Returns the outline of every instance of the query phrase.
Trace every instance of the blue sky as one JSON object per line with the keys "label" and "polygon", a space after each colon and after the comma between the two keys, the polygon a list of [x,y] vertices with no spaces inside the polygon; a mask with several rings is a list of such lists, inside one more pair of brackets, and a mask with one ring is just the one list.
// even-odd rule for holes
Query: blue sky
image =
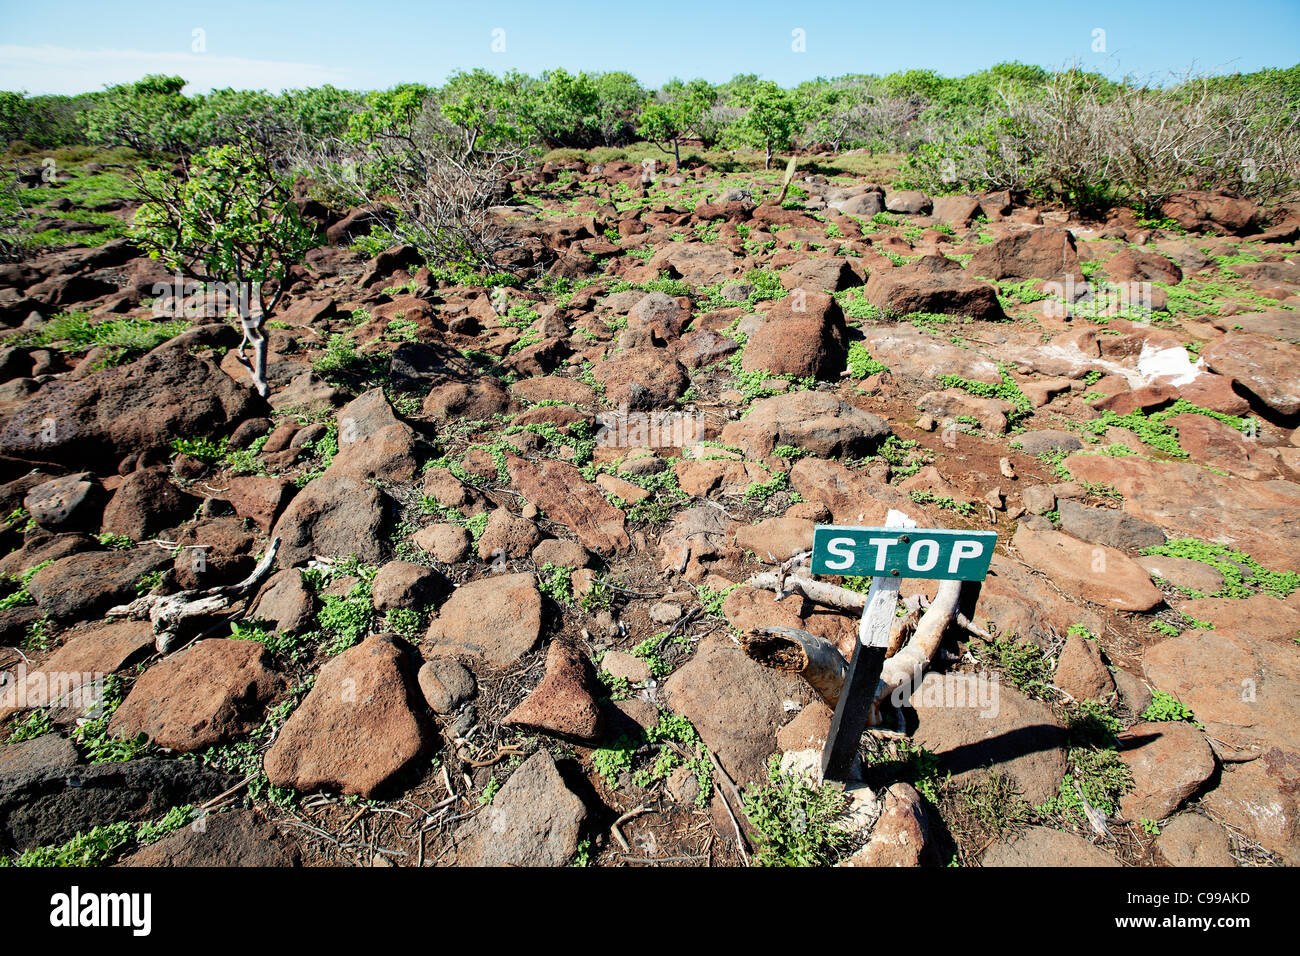
{"label": "blue sky", "polygon": [[[590,71],[624,69],[652,87],[675,75],[722,81],[739,72],[756,73],[786,85],[820,76],[927,68],[956,76],[1011,59],[1056,68],[1074,61],[1114,76],[1131,74],[1159,80],[1191,68],[1208,72],[1248,71],[1300,63],[1300,0],[1121,0],[1095,0],[1085,5],[1033,0],[854,3],[731,2],[651,3],[641,0],[536,0],[528,2],[359,2],[355,0],[191,2],[0,0],[0,89],[63,93],[93,90],[155,72],[178,73],[191,80],[190,93],[221,86],[277,90],[326,83],[361,89],[383,88],[404,80],[437,84],[457,68],[518,69],[532,74],[553,67]],[[803,30],[805,52],[794,52],[795,30]],[[504,51],[492,50],[495,29],[503,31]]]}

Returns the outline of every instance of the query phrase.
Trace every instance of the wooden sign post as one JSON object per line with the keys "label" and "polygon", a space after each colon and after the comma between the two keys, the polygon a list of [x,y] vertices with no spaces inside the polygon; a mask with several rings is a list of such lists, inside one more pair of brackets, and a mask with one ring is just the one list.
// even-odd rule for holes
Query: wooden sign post
{"label": "wooden sign post", "polygon": [[882,670],[903,577],[960,580],[982,580],[987,575],[997,532],[915,529],[915,522],[900,511],[890,510],[884,528],[862,528],[839,526],[816,527],[811,570],[814,574],[873,576],[860,624],[859,637],[837,705],[822,759],[822,779],[848,783],[852,762],[866,726]]}

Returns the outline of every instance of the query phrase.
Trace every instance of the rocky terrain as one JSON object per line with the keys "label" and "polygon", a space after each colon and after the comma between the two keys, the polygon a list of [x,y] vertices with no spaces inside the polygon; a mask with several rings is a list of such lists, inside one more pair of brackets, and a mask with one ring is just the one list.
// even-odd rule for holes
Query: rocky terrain
{"label": "rocky terrain", "polygon": [[[259,399],[237,357],[238,332],[213,294],[187,289],[123,237],[90,247],[67,244],[0,269],[0,447],[4,596],[0,601],[0,844],[8,863],[160,865],[712,865],[845,862],[855,865],[1271,865],[1300,863],[1300,529],[1300,207],[1263,208],[1222,194],[1179,193],[1153,221],[1124,210],[1094,221],[992,195],[938,197],[801,171],[778,205],[779,172],[724,173],[704,165],[643,183],[640,165],[578,162],[535,168],[493,214],[511,239],[506,266],[542,277],[507,287],[427,268],[412,248],[365,249],[375,209],[334,210],[298,192],[319,237],[270,324],[270,397]],[[998,551],[964,628],[954,624],[910,706],[888,709],[863,742],[863,786],[842,795],[797,774],[825,739],[831,711],[802,677],[751,660],[742,639],[767,626],[796,627],[852,650],[858,616],[747,583],[810,547],[816,524],[880,525],[893,507],[925,526],[997,530]],[[163,640],[138,599],[226,587],[218,604]],[[39,187],[56,196],[96,170],[80,168]],[[957,678],[990,708],[974,709],[946,692]],[[910,581],[903,597],[934,597],[933,582]],[[131,203],[96,214],[130,220]],[[273,567],[254,570],[276,541]]]}

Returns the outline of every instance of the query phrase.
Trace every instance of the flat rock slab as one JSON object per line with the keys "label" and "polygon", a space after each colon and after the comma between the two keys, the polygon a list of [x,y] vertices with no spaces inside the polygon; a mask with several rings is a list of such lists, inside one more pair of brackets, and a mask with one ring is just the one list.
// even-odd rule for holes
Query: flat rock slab
{"label": "flat rock slab", "polygon": [[1118,753],[1133,773],[1134,787],[1121,799],[1120,812],[1128,821],[1161,820],[1169,816],[1202,787],[1215,771],[1216,764],[1212,750],[1201,732],[1191,725],[1183,722],[1143,722],[1128,728],[1123,737],[1124,748]]}
{"label": "flat rock slab", "polygon": [[699,461],[684,459],[674,464],[674,469],[679,485],[686,494],[696,497],[708,497],[714,490],[723,495],[742,495],[750,485],[764,483],[772,479],[772,473],[757,463],[727,459]]}
{"label": "flat rock slab", "polygon": [[47,384],[19,408],[0,432],[0,453],[45,461],[65,461],[81,469],[91,462],[109,464],[145,447],[162,446],[179,437],[228,434],[232,423],[254,415],[266,406],[248,387],[237,384],[206,356],[197,356],[182,348],[160,348],[127,365],[106,369],[78,381],[57,381]]}
{"label": "flat rock slab", "polygon": [[753,552],[763,563],[783,562],[799,552],[812,549],[816,522],[789,514],[763,520],[753,525],[742,526],[736,530],[735,541],[737,547]]}
{"label": "flat rock slab", "polygon": [[1010,542],[1025,563],[1043,572],[1063,589],[1083,600],[1126,611],[1148,611],[1162,603],[1163,595],[1152,583],[1147,572],[1120,551],[1103,545],[1090,544],[1060,532],[1036,530],[1022,523]]}
{"label": "flat rock slab", "polygon": [[937,527],[938,518],[897,488],[875,480],[838,462],[815,458],[801,458],[790,471],[791,486],[807,501],[822,505],[832,513],[833,523],[866,526],[883,526],[889,509],[899,509],[912,516],[921,527]]}
{"label": "flat rock slab", "polygon": [[1078,451],[1083,449],[1083,442],[1078,435],[1067,432],[1058,432],[1051,428],[1045,428],[1035,432],[1024,432],[1015,438],[1024,454],[1037,456],[1047,451]]}
{"label": "flat rock slab", "polygon": [[781,751],[814,750],[818,752],[824,750],[833,718],[833,710],[821,700],[814,700],[805,706],[794,719],[781,728],[777,736],[778,747]]}
{"label": "flat rock slab", "polygon": [[414,681],[407,644],[393,637],[375,636],[339,655],[321,668],[314,686],[282,728],[263,763],[271,784],[306,792],[327,786],[369,798],[380,792],[425,752],[433,737],[423,716],[424,702]]}
{"label": "flat rock slab", "polygon": [[1202,349],[1200,356],[1212,371],[1232,378],[1280,415],[1293,415],[1300,410],[1300,347],[1261,335],[1245,332],[1232,332]]}
{"label": "flat rock slab", "polygon": [[[87,534],[73,532],[39,537],[0,558],[0,574],[16,577],[23,572],[47,561],[55,561],[73,554],[89,551],[100,552],[102,547],[96,539]],[[12,482],[8,487],[13,488]]]}
{"label": "flat rock slab", "polygon": [[52,768],[0,777],[0,841],[21,850],[64,843],[80,832],[87,832],[94,827],[124,820],[140,821],[157,819],[175,806],[202,803],[232,787],[239,779],[212,771],[194,761],[140,759],[126,762],[92,764],[70,772],[63,768]]}
{"label": "flat rock slab", "polygon": [[949,272],[923,273],[908,265],[893,269],[881,270],[873,269],[865,291],[866,301],[889,315],[905,315],[918,312],[960,315],[983,320],[996,320],[1004,316],[994,285],[967,277],[959,268]]}
{"label": "flat rock slab", "polygon": [[1244,331],[1300,345],[1300,318],[1295,311],[1284,311],[1279,309],[1254,313],[1239,313],[1229,316],[1210,316],[1210,323],[1224,332],[1233,332],[1239,327]]}
{"label": "flat rock slab", "polygon": [[532,573],[488,576],[463,585],[454,592],[430,623],[422,649],[427,657],[464,656],[494,669],[503,669],[512,666],[537,645],[542,629],[542,602]]}
{"label": "flat rock slab", "polygon": [[1223,827],[1204,816],[1191,812],[1181,814],[1164,825],[1156,842],[1157,847],[1166,862],[1175,867],[1235,867],[1236,862],[1231,853],[1230,843],[1226,832]]}
{"label": "flat rock slab", "polygon": [[981,428],[993,434],[1005,434],[1009,427],[1007,415],[1016,407],[1002,399],[977,397],[959,388],[950,388],[939,391],[927,392],[917,402],[917,408],[940,418],[970,417],[977,420]]}
{"label": "flat rock slab", "polygon": [[864,344],[873,358],[887,365],[893,374],[905,378],[926,381],[935,379],[942,375],[955,375],[968,380],[996,384],[1002,382],[1000,370],[994,362],[975,351],[958,347],[941,338],[910,326],[900,325],[870,328],[864,332]]}
{"label": "flat rock slab", "polygon": [[1115,858],[1083,837],[1068,832],[1041,827],[1032,827],[1007,841],[995,843],[982,856],[980,862],[983,867],[1116,867],[1121,866]]}
{"label": "flat rock slab", "polygon": [[772,591],[742,585],[729,592],[722,604],[722,612],[730,626],[744,635],[766,626],[804,627],[802,619],[809,609],[808,603],[801,595],[795,594],[779,600]]}
{"label": "flat rock slab", "polygon": [[510,393],[518,399],[535,404],[545,401],[561,401],[581,405],[590,405],[596,402],[595,392],[591,387],[581,382],[555,375],[549,375],[520,380],[509,387]]}
{"label": "flat rock slab", "polygon": [[118,865],[128,867],[293,867],[301,864],[301,855],[297,847],[273,826],[262,820],[251,810],[237,810],[198,818],[189,825],[123,859]]}
{"label": "flat rock slab", "polygon": [[550,755],[544,751],[538,751],[513,772],[488,806],[474,819],[457,831],[457,864],[468,866],[505,866],[558,867],[569,862],[577,848],[580,828],[587,815],[583,802],[569,790]]}
{"label": "flat rock slab", "polygon": [[1036,806],[1055,796],[1066,771],[1065,731],[1046,704],[1029,698],[1004,682],[992,681],[981,675],[943,675],[933,672],[926,675],[910,699],[919,720],[913,741],[936,755],[942,768],[960,783],[973,779],[987,770],[1001,771],[1014,778],[1028,801]]}
{"label": "flat rock slab", "polygon": [[1168,419],[1167,424],[1177,429],[1180,446],[1188,453],[1192,460],[1253,480],[1277,477],[1279,468],[1273,457],[1255,441],[1231,426],[1204,415],[1193,413],[1183,413]]}
{"label": "flat rock slab", "polygon": [[532,461],[507,454],[507,467],[512,483],[529,502],[542,509],[547,516],[570,527],[585,547],[598,553],[611,554],[626,551],[630,546],[623,512],[611,504],[594,484],[585,480],[576,467],[551,459]]}
{"label": "flat rock slab", "polygon": [[815,456],[833,458],[844,456],[857,457],[866,455],[891,433],[889,425],[880,417],[842,401],[835,395],[821,392],[800,391],[793,394],[781,395],[755,401],[745,417],[724,427],[721,436],[723,442],[736,446],[751,457],[763,458],[780,445],[796,446]]}
{"label": "flat rock slab", "polygon": [[154,546],[142,546],[124,551],[95,551],[81,552],[61,558],[32,576],[27,586],[42,613],[57,623],[67,623],[97,618],[113,606],[130,602],[137,597],[136,584],[143,575],[171,565],[173,558],[166,552]]}
{"label": "flat rock slab", "polygon": [[1068,598],[1025,565],[1006,555],[995,553],[990,566],[990,572],[981,589],[975,615],[977,623],[995,625],[999,633],[1029,640],[1045,650],[1055,645],[1058,635],[1066,632],[1074,623],[1080,623],[1097,633],[1102,629],[1102,619],[1091,609]]}
{"label": "flat rock slab", "polygon": [[56,733],[47,733],[19,742],[0,746],[0,777],[44,771],[71,770],[79,761],[79,756],[72,742]]}
{"label": "flat rock slab", "polygon": [[1225,755],[1238,759],[1276,747],[1300,753],[1300,725],[1295,718],[1295,701],[1300,698],[1300,661],[1295,644],[1260,636],[1245,627],[1234,631],[1194,629],[1147,648],[1142,666],[1153,687],[1171,694],[1190,708]]}
{"label": "flat rock slab", "polygon": [[1075,454],[1063,463],[1076,480],[1113,485],[1124,497],[1124,510],[1181,535],[1219,543],[1243,550],[1270,569],[1300,571],[1300,526],[1293,519],[1300,510],[1300,485],[1282,480],[1256,481],[1216,474],[1187,462],[1155,461],[1135,456],[1116,457]]}
{"label": "flat rock slab", "polygon": [[84,710],[94,705],[96,678],[114,673],[145,655],[154,646],[154,636],[149,622],[129,621],[115,621],[92,626],[73,632],[45,663],[27,672],[27,686],[23,701],[16,700],[0,708],[0,720],[20,710],[50,704]]}
{"label": "flat rock slab", "polygon": [[1300,865],[1300,802],[1297,798],[1299,780],[1296,768],[1300,756],[1296,752],[1273,749],[1259,759],[1225,769],[1220,784],[1201,801],[1201,806],[1215,819],[1240,830],[1244,835],[1280,857],[1283,863],[1290,866]]}
{"label": "flat rock slab", "polygon": [[1230,631],[1245,631],[1256,637],[1287,643],[1293,641],[1300,629],[1300,609],[1268,594],[1260,593],[1244,599],[1220,598],[1210,597],[1189,601],[1179,606],[1179,610],[1196,619]]}
{"label": "flat rock slab", "polygon": [[1223,588],[1223,575],[1216,569],[1201,562],[1180,558],[1155,555],[1137,558],[1137,563],[1154,578],[1161,578],[1180,588],[1184,588],[1203,594],[1214,594]]}
{"label": "flat rock slab", "polygon": [[725,770],[739,786],[759,784],[767,779],[766,760],[777,749],[776,734],[786,720],[785,699],[809,699],[811,694],[791,678],[755,663],[728,639],[716,637],[703,640],[693,657],[668,678],[663,687],[669,708],[692,722],[706,746],[717,755]]}
{"label": "flat rock slab", "polygon": [[1166,544],[1166,536],[1156,525],[1119,509],[1090,507],[1069,499],[1061,499],[1059,503],[1060,528],[1063,532],[1081,540],[1118,549],[1142,549]]}
{"label": "flat rock slab", "polygon": [[267,706],[287,688],[284,678],[272,669],[271,656],[265,647],[254,641],[226,639],[203,640],[154,665],[139,677],[109,724],[109,733],[124,738],[143,733],[161,747],[182,752],[193,752],[240,736],[257,727],[263,720]]}

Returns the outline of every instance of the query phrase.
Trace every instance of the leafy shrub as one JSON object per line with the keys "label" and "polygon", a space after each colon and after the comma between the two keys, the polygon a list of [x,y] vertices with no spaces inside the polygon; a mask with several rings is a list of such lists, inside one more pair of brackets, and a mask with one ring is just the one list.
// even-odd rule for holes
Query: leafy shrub
{"label": "leafy shrub", "polygon": [[743,797],[743,812],[757,832],[758,846],[753,862],[760,866],[824,866],[832,864],[851,842],[848,834],[834,825],[848,804],[848,798],[843,792],[828,785],[813,787],[802,779],[781,773],[779,759],[774,755],[769,761],[768,781],[766,785],[746,792]]}

